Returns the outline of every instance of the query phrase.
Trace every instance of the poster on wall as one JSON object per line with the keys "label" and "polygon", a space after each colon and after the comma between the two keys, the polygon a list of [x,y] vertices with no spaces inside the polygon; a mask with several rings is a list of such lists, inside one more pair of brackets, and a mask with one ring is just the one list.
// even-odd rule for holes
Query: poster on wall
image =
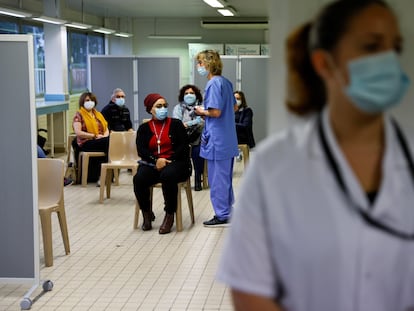
{"label": "poster on wall", "polygon": [[189,43],[188,45],[189,57],[189,62],[190,62],[189,66],[190,70],[189,75],[190,79],[190,83],[194,83],[194,76],[193,74],[195,69],[194,66],[195,62],[194,59],[197,54],[201,51],[206,50],[215,50],[221,55],[225,54],[224,53],[224,44],[213,44],[193,43]]}

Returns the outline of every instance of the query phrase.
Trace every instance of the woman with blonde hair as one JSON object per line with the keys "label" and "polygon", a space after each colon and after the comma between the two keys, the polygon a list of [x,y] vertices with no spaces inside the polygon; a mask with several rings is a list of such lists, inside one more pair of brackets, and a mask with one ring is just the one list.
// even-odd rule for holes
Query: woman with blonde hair
{"label": "woman with blonde hair", "polygon": [[208,179],[210,187],[210,198],[215,214],[212,219],[203,222],[204,226],[209,227],[219,227],[228,226],[234,201],[232,181],[234,157],[238,155],[237,139],[235,125],[234,109],[236,101],[233,95],[233,87],[231,82],[221,75],[223,65],[221,61],[220,56],[216,51],[210,50],[206,50],[197,54],[197,70],[200,75],[207,77],[208,81],[205,91],[203,106],[197,106],[195,110],[196,114],[204,117],[205,124],[201,138],[200,156],[207,160],[208,168]]}

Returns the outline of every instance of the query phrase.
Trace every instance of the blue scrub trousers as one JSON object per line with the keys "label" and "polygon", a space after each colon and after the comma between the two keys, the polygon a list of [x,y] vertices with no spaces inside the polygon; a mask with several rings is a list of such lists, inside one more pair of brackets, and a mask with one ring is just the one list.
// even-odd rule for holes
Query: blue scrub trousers
{"label": "blue scrub trousers", "polygon": [[208,179],[210,187],[210,197],[216,217],[220,220],[225,220],[230,218],[231,213],[234,202],[234,194],[232,184],[233,169],[234,157],[229,159],[221,160],[208,160]]}

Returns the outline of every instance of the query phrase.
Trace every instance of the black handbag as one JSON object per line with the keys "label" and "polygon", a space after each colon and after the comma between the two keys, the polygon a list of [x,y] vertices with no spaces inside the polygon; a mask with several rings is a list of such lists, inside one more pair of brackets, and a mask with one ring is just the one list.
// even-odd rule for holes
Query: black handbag
{"label": "black handbag", "polygon": [[189,143],[193,143],[194,142],[200,137],[201,133],[200,126],[198,125],[194,125],[186,128],[186,130],[188,138]]}

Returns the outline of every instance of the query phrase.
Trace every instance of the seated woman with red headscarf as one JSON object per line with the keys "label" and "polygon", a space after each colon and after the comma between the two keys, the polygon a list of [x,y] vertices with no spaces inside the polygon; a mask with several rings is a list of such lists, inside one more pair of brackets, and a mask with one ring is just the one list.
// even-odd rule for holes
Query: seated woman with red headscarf
{"label": "seated woman with red headscarf", "polygon": [[177,208],[177,198],[178,188],[177,184],[186,180],[191,174],[191,167],[188,138],[183,123],[179,120],[168,117],[168,104],[164,97],[159,94],[152,93],[145,98],[144,103],[147,112],[151,114],[152,118],[148,122],[141,124],[138,129],[136,141],[138,154],[141,158],[137,173],[133,179],[134,187],[134,191],[143,215],[143,222],[142,229],[145,231],[152,229],[152,222],[155,218],[151,209],[150,194],[150,187],[157,183],[161,183],[165,205],[164,209],[166,213],[162,224],[159,229],[159,234],[165,234],[170,233],[174,220],[174,214]]}

